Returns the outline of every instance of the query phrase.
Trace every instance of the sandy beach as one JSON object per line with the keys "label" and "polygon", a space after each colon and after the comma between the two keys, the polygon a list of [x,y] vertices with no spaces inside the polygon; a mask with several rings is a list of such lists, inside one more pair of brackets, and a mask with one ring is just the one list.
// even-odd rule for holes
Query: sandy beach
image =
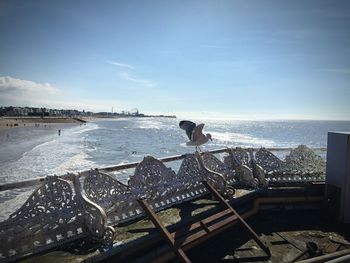
{"label": "sandy beach", "polygon": [[84,118],[80,118],[81,120],[69,117],[43,117],[45,118],[37,117],[1,117],[0,120],[0,130],[6,129],[10,129],[22,127],[45,127],[54,125],[71,124],[81,124],[85,122],[83,121],[88,121],[88,119]]}

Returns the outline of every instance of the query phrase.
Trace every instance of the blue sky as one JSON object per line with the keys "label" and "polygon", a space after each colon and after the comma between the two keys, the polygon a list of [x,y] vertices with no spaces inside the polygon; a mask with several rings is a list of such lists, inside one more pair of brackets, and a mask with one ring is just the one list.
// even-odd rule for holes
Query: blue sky
{"label": "blue sky", "polygon": [[145,113],[175,114],[185,117],[198,116],[249,119],[350,119],[350,1],[219,1],[64,1],[0,0],[0,105],[43,106],[54,108],[71,108],[95,111],[127,110],[135,107]]}

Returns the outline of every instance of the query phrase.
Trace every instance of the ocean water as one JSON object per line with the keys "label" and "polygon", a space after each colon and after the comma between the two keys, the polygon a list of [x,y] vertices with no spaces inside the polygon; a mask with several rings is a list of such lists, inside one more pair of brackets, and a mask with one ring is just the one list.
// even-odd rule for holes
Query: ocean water
{"label": "ocean water", "polygon": [[[195,148],[186,146],[187,138],[185,132],[178,127],[179,119],[161,118],[124,118],[122,119],[102,119],[90,122],[85,125],[24,128],[20,128],[0,131],[0,184],[49,175],[61,174],[115,165],[130,162],[141,161],[144,156],[149,155],[157,157],[163,157],[193,152]],[[350,122],[334,121],[248,121],[226,120],[194,120],[198,123],[205,122],[204,133],[212,133],[213,141],[203,146],[202,150],[211,150],[231,146],[254,147],[295,147],[302,144],[312,147],[327,147],[327,131],[350,131]],[[2,220],[29,196],[30,189],[20,189],[22,190],[0,192],[0,220]],[[128,172],[121,172],[114,175],[122,181],[127,180]],[[61,136],[58,136],[57,129],[61,129]]]}

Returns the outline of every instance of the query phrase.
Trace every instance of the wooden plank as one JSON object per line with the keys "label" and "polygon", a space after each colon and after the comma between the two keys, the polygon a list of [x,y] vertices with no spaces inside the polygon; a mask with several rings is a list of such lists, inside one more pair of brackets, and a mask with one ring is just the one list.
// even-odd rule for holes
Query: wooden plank
{"label": "wooden plank", "polygon": [[138,202],[143,209],[147,214],[153,223],[160,231],[163,236],[166,240],[173,251],[178,258],[182,262],[186,263],[190,263],[191,262],[184,252],[180,247],[175,247],[175,241],[172,236],[158,218],[156,214],[151,208],[145,199],[137,199]]}
{"label": "wooden plank", "polygon": [[271,256],[271,252],[269,248],[263,243],[255,232],[245,221],[236,211],[216,190],[211,184],[206,181],[202,181],[202,182],[209,191],[224,205],[232,211],[240,222],[249,233],[250,233],[252,237],[255,241],[265,253],[269,256]]}

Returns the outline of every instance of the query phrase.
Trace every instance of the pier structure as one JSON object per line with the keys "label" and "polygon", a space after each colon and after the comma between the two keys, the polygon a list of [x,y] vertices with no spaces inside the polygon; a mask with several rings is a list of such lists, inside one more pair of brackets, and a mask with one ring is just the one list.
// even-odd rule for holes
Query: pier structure
{"label": "pier structure", "polygon": [[[293,149],[237,148],[227,148],[201,153],[188,154],[158,159],[148,155],[140,162],[84,171],[76,174],[70,173],[60,176],[51,176],[1,185],[0,191],[4,191],[31,186],[37,187],[24,204],[10,215],[8,219],[0,223],[0,262],[9,262],[80,240],[89,239],[99,244],[108,251],[122,241],[116,242],[119,231],[123,226],[145,218],[151,215],[152,222],[156,222],[155,213],[210,195],[215,197],[227,208],[204,220],[189,226],[193,231],[197,231],[191,242],[184,243],[180,247],[173,243],[175,253],[179,258],[186,259],[181,248],[187,249],[236,223],[237,219],[248,229],[261,248],[269,255],[269,251],[243,219],[257,212],[260,206],[283,203],[292,204],[322,204],[323,197],[318,190],[309,196],[288,196],[289,190],[283,192],[283,197],[276,195],[276,189],[294,186],[310,186],[311,188],[324,186],[326,164],[324,159],[314,152],[326,149],[310,149],[304,145]],[[239,193],[240,189],[260,197],[255,205],[241,216],[229,203],[240,201]],[[133,169],[127,183],[117,180],[112,173],[127,169]],[[177,172],[166,165],[167,162],[181,161]],[[284,160],[277,157],[273,152],[290,151]],[[186,239],[185,235],[176,234],[167,241],[179,236]]]}

